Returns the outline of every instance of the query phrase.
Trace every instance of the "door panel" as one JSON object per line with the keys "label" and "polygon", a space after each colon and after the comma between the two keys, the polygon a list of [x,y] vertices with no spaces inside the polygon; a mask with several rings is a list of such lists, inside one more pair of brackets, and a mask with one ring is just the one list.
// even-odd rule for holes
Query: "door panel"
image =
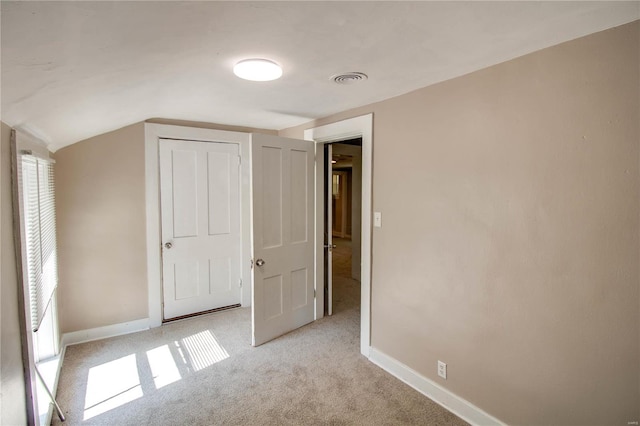
{"label": "door panel", "polygon": [[172,215],[171,222],[173,230],[173,237],[176,238],[193,236],[197,236],[197,178],[196,174],[197,168],[196,153],[190,151],[174,150],[170,152],[171,158],[171,180],[172,188],[171,193],[172,201],[170,211]]}
{"label": "door panel", "polygon": [[292,179],[291,184],[291,242],[294,244],[307,242],[309,233],[309,225],[308,221],[309,217],[307,210],[309,205],[308,198],[313,195],[309,193],[309,176],[307,152],[296,150],[291,150],[291,172],[292,176],[301,177],[298,179]]}
{"label": "door panel", "polygon": [[241,249],[240,220],[239,153],[237,144],[170,140],[160,139],[160,162],[163,281],[163,319],[169,319],[240,303]]}
{"label": "door panel", "polygon": [[208,181],[216,183],[208,185],[208,195],[209,213],[208,217],[209,235],[214,235],[229,234],[231,231],[231,221],[233,197],[232,186],[232,157],[230,153],[207,152],[208,160]]}
{"label": "door panel", "polygon": [[282,246],[283,238],[283,219],[282,215],[283,203],[283,186],[282,175],[283,149],[276,147],[265,146],[260,148],[260,154],[262,161],[262,172],[261,199],[261,209],[263,227],[262,232],[261,248],[265,249]]}
{"label": "door panel", "polygon": [[315,199],[313,191],[314,153],[313,142],[288,139],[273,136],[252,134],[253,185],[254,257],[256,263],[254,269],[253,314],[253,344],[258,345],[313,321],[314,307],[314,258],[313,219]]}
{"label": "door panel", "polygon": [[[196,261],[191,261],[187,260],[187,261],[178,262],[174,263],[173,273],[174,294],[175,292],[174,300],[181,300],[199,296],[200,279],[199,274],[199,263]],[[175,285],[179,283],[182,285]]]}
{"label": "door panel", "polygon": [[284,298],[283,279],[282,275],[278,275],[263,279],[264,287],[264,314],[262,319],[268,321],[282,316],[283,312]]}
{"label": "door panel", "polygon": [[307,283],[308,273],[307,268],[293,271],[291,275],[292,279],[292,306],[294,310],[302,308],[306,305],[308,298],[308,288]]}

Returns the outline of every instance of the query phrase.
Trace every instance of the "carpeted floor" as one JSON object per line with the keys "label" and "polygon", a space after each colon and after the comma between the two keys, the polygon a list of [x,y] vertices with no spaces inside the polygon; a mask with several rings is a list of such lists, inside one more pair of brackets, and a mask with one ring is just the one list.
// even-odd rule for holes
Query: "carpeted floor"
{"label": "carpeted floor", "polygon": [[[241,308],[173,323],[148,331],[67,347],[58,390],[58,401],[67,417],[65,424],[138,425],[306,425],[310,424],[351,425],[387,425],[410,424],[433,425],[465,425],[465,422],[368,361],[359,352],[359,283],[349,278],[334,276],[334,315],[322,319],[257,348],[250,346],[251,312],[249,308]],[[348,270],[344,259],[338,259],[342,272]],[[54,414],[53,425],[62,425]]]}
{"label": "carpeted floor", "polygon": [[334,237],[332,243],[336,246],[333,250],[333,276],[338,278],[342,277],[347,278],[351,278],[352,252],[352,244],[351,240]]}

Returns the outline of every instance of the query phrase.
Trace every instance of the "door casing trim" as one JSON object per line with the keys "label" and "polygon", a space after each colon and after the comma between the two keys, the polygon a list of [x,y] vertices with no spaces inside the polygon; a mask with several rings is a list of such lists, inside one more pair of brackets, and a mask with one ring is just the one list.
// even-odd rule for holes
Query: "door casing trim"
{"label": "door casing trim", "polygon": [[241,261],[241,275],[243,283],[241,290],[241,306],[251,306],[251,268],[250,264],[251,254],[250,175],[250,134],[246,133],[150,123],[145,123],[145,185],[147,263],[148,311],[149,327],[153,328],[162,325],[162,278],[161,239],[159,165],[159,140],[163,138],[207,142],[233,143],[238,144],[242,163],[240,172],[241,210],[241,244],[242,248]]}
{"label": "door casing trim", "polygon": [[[324,224],[323,219],[324,194],[322,188],[318,186],[318,182],[323,183],[324,144],[342,141],[358,137],[362,138],[362,174],[361,259],[361,318],[360,349],[363,356],[369,357],[371,345],[371,270],[372,230],[371,226],[372,204],[373,133],[373,113],[360,116],[305,130],[304,135],[304,140],[312,140],[316,142],[316,201],[315,218],[316,240],[316,286],[324,282],[324,270],[318,265],[323,265],[324,250],[323,245]],[[323,317],[324,301],[323,292],[316,287],[316,292],[319,297],[316,298],[316,319]]]}

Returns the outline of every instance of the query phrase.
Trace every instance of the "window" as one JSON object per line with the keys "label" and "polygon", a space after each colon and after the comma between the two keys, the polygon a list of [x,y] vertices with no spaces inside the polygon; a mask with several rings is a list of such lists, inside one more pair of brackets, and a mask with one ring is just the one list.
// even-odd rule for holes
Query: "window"
{"label": "window", "polygon": [[56,292],[58,282],[56,236],[54,168],[54,162],[44,144],[23,133],[12,130],[12,165],[15,189],[14,194],[14,204],[18,210],[20,241],[19,245],[20,251],[19,261],[22,289],[19,293],[20,302],[19,311],[24,320],[22,353],[25,370],[25,388],[27,404],[27,423],[37,425],[50,423],[51,405],[50,390],[56,381],[60,358]]}

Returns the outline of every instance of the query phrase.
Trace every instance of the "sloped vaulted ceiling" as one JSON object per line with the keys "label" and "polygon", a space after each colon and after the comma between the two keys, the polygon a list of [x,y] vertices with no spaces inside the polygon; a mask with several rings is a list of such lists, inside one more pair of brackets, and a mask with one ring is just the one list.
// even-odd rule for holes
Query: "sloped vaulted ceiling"
{"label": "sloped vaulted ceiling", "polygon": [[[275,129],[285,128],[350,108],[389,98],[538,50],[562,42],[639,19],[640,2],[630,2],[216,2],[1,2],[1,120],[12,126],[22,128],[49,142],[52,151],[95,135],[153,117],[159,117]],[[230,72],[236,61],[252,57],[267,57],[284,66],[284,77],[274,82],[258,83],[240,80]],[[369,75],[367,82],[341,86],[332,82],[330,76],[347,71],[361,71]]]}

